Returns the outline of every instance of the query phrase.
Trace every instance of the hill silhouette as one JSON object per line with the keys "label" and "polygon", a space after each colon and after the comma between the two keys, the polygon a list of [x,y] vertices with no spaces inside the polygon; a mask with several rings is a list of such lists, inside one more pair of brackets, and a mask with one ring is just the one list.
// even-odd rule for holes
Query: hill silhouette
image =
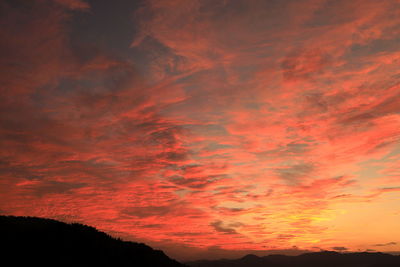
{"label": "hill silhouette", "polygon": [[322,251],[324,252],[308,253],[297,256],[271,255],[260,257],[253,255],[247,255],[239,259],[231,260],[226,259],[216,260],[201,260],[186,263],[191,267],[400,267],[400,256],[395,256],[390,254],[380,253],[369,253],[365,252],[355,253],[341,253],[330,251]]}
{"label": "hill silhouette", "polygon": [[76,266],[83,267],[96,266],[165,267],[184,267],[185,265],[171,259],[159,250],[155,250],[145,244],[125,241],[111,237],[111,236],[92,227],[76,223],[69,224],[50,219],[31,217],[0,216],[0,237],[2,248],[0,251],[0,266],[6,262],[8,266],[37,266],[41,267],[54,266]]}

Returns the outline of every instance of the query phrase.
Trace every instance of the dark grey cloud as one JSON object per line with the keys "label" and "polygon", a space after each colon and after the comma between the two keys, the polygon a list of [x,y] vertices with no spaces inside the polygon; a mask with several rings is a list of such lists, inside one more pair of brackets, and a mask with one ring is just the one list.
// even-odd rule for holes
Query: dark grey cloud
{"label": "dark grey cloud", "polygon": [[348,248],[340,246],[335,246],[337,247],[331,247],[332,250],[339,251],[347,251],[348,249]]}
{"label": "dark grey cloud", "polygon": [[301,178],[305,177],[306,176],[312,172],[315,168],[313,164],[309,163],[300,163],[302,164],[297,164],[274,169],[274,170],[278,175],[280,177],[286,181],[290,184],[297,184]]}
{"label": "dark grey cloud", "polygon": [[237,234],[236,230],[234,228],[224,227],[222,221],[215,221],[210,224],[215,230],[215,231],[226,234]]}
{"label": "dark grey cloud", "polygon": [[396,242],[387,242],[389,243],[374,244],[373,246],[379,247],[388,246],[396,245],[398,243]]}
{"label": "dark grey cloud", "polygon": [[305,50],[307,49],[295,49],[287,55],[281,64],[282,73],[285,80],[289,81],[291,80],[310,79],[319,74],[323,72],[324,68],[327,67],[330,61],[329,56],[321,50],[319,49]]}
{"label": "dark grey cloud", "polygon": [[142,206],[140,207],[132,207],[124,208],[121,212],[122,215],[127,215],[140,218],[145,218],[155,216],[160,217],[158,216],[163,216],[169,213],[173,210],[173,206]]}
{"label": "dark grey cloud", "polygon": [[[112,53],[118,57],[123,58],[132,57],[132,52],[130,48],[130,44],[136,33],[136,24],[133,22],[135,10],[144,2],[141,0],[122,0],[114,1],[111,5],[108,0],[91,0],[87,1],[90,6],[90,12],[81,12],[74,14],[74,19],[70,21],[71,35],[71,43],[73,47],[88,47],[97,50],[101,50],[107,53]],[[89,56],[91,49],[87,49],[86,53],[78,53],[79,57],[83,60]]]}
{"label": "dark grey cloud", "polygon": [[31,186],[26,186],[27,190],[32,190],[33,194],[39,197],[41,197],[50,194],[65,194],[71,192],[72,190],[82,188],[87,186],[87,184],[85,183],[62,182],[56,181],[41,181],[37,184],[35,184]]}
{"label": "dark grey cloud", "polygon": [[[348,23],[357,18],[356,14],[357,6],[356,1],[336,0],[327,0],[315,11],[313,16],[306,22],[306,25],[312,27],[319,27],[323,26],[343,24]],[[340,16],[336,15],[339,10],[340,12]]]}
{"label": "dark grey cloud", "polygon": [[201,189],[213,184],[224,177],[224,175],[198,175],[197,177],[189,178],[185,178],[184,176],[180,176],[176,175],[178,176],[173,176],[169,178],[169,181],[174,184],[181,186],[183,186],[194,189]]}
{"label": "dark grey cloud", "polygon": [[[400,94],[397,94],[393,96],[386,96],[382,95],[382,100],[375,105],[371,106],[366,109],[360,111],[358,108],[356,109],[349,110],[349,113],[341,114],[338,119],[338,123],[346,126],[355,125],[362,125],[362,124],[366,125],[371,124],[372,126],[371,121],[377,118],[389,115],[396,114],[400,113],[400,108],[398,104],[400,101]],[[375,85],[375,86],[383,87],[382,90],[387,89],[385,85]],[[400,81],[398,77],[394,79],[398,82]]]}

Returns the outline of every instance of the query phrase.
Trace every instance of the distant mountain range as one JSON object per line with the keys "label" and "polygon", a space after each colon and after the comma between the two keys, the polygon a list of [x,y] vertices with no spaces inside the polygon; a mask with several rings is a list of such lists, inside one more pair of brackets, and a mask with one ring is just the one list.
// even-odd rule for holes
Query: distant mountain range
{"label": "distant mountain range", "polygon": [[0,266],[11,266],[66,267],[95,267],[104,266],[117,267],[121,266],[140,267],[184,267],[184,265],[176,261],[171,259],[159,250],[155,250],[144,244],[124,241],[112,237],[92,227],[75,223],[69,224],[50,219],[30,217],[0,216],[0,240],[1,244],[0,255]]}
{"label": "distant mountain range", "polygon": [[382,253],[369,253],[365,252],[355,253],[341,253],[330,251],[322,251],[324,252],[308,253],[297,256],[272,255],[261,257],[254,255],[247,255],[242,258],[234,260],[223,259],[221,260],[201,260],[185,263],[191,267],[400,267],[400,256],[396,256]]}

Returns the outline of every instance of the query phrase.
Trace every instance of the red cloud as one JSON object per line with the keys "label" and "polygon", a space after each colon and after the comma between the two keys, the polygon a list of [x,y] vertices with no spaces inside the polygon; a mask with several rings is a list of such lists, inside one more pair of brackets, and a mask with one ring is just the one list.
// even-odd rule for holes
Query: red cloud
{"label": "red cloud", "polygon": [[[364,202],[373,203],[387,210],[392,210],[392,195],[398,192],[398,143],[400,134],[398,61],[399,57],[398,40],[400,32],[399,7],[396,1],[196,1],[144,1],[143,5],[119,8],[111,2],[104,6],[94,1],[91,8],[85,1],[39,1],[2,3],[0,57],[3,71],[1,75],[0,166],[0,209],[3,213],[50,217],[87,223],[128,238],[145,241],[160,247],[173,243],[171,251],[197,251],[217,247],[220,254],[230,250],[260,250],[266,247],[280,249],[296,246],[312,249],[317,242],[319,247],[358,249],[361,243],[376,244],[368,236],[343,244],[339,233],[346,235],[350,228],[332,230],[342,211],[353,202],[365,209]],[[380,227],[396,231],[387,219]]]}

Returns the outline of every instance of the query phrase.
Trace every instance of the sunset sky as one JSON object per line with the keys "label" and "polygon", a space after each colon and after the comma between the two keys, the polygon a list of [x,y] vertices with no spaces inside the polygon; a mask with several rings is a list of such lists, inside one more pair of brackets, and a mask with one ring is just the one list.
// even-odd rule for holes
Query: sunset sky
{"label": "sunset sky", "polygon": [[261,255],[271,252],[295,253],[302,250],[371,251],[400,251],[400,0],[204,0],[0,0],[0,214],[46,217],[64,221],[88,224],[117,237],[145,243],[179,260],[206,258],[236,257],[250,252]]}

